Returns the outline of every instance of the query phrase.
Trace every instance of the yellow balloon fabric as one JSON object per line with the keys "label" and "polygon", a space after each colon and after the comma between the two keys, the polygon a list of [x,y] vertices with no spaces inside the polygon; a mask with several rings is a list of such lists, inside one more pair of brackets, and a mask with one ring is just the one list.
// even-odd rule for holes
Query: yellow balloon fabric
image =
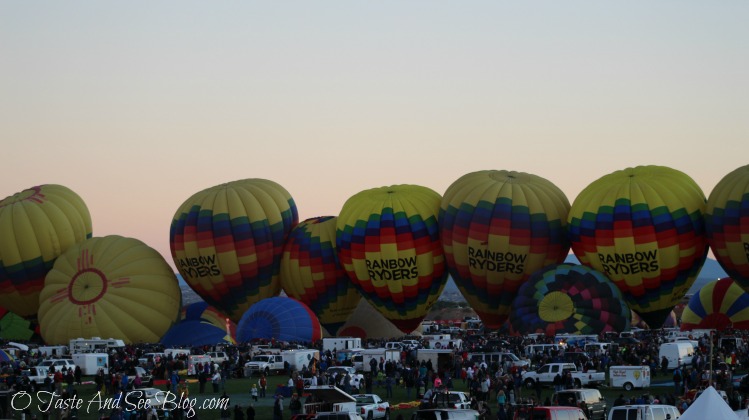
{"label": "yellow balloon fabric", "polygon": [[43,287],[45,275],[51,269],[56,258],[69,248],[92,236],[92,223],[89,211],[82,199],[76,193],[64,186],[50,184],[33,187],[8,197],[0,201],[0,305],[21,316],[27,317],[35,315],[39,307],[39,294]]}
{"label": "yellow balloon fabric", "polygon": [[337,249],[341,264],[365,299],[403,332],[410,333],[418,327],[430,308],[438,299],[446,283],[447,274],[437,221],[441,196],[429,188],[413,185],[397,185],[362,191],[347,200],[339,215],[336,228]]}
{"label": "yellow balloon fabric", "polygon": [[212,306],[228,315],[233,321],[238,322],[251,305],[267,298],[277,296],[282,288],[279,279],[280,263],[286,238],[298,221],[297,209],[293,199],[287,190],[273,181],[262,179],[245,179],[218,185],[199,192],[187,199],[175,213],[170,229],[170,247],[173,260],[182,277],[201,298]]}
{"label": "yellow balloon fabric", "polygon": [[41,334],[47,344],[67,344],[70,339],[95,337],[122,339],[127,343],[157,342],[179,318],[181,305],[181,293],[175,274],[165,259],[156,251],[137,239],[114,236],[89,239],[71,248],[57,259],[52,270],[48,273],[40,297],[39,319]]}
{"label": "yellow balloon fabric", "polygon": [[565,227],[570,204],[562,191],[547,179],[529,173],[501,170],[484,170],[464,175],[449,186],[442,200],[439,220],[441,237],[450,274],[468,302],[480,317],[485,327],[499,329],[509,316],[512,303],[519,289],[534,272],[548,265],[562,263],[570,251]]}
{"label": "yellow balloon fabric", "polygon": [[620,290],[628,304],[651,326],[660,326],[674,307],[684,296],[695,280],[705,260],[708,250],[703,219],[707,200],[697,184],[687,175],[677,170],[660,166],[641,166],[613,172],[595,181],[583,190],[574,201],[570,211],[568,227],[573,251],[582,264],[606,274]]}
{"label": "yellow balloon fabric", "polygon": [[338,261],[336,250],[336,217],[324,216],[308,219],[300,223],[292,230],[285,244],[280,271],[281,284],[287,295],[304,303],[316,314],[323,327],[332,335],[344,324],[356,308],[361,296]]}

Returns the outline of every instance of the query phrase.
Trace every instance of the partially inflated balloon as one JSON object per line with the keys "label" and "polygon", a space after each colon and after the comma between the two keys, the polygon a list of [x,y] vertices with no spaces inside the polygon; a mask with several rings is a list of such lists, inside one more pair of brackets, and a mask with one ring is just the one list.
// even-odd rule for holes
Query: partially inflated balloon
{"label": "partially inflated balloon", "polygon": [[726,175],[715,187],[708,198],[706,213],[706,236],[716,258],[723,268],[744,290],[749,291],[749,165],[739,168]]}
{"label": "partially inflated balloon", "polygon": [[444,194],[440,214],[441,236],[450,273],[466,299],[487,327],[493,329],[500,328],[509,315],[510,307],[519,287],[535,271],[545,266],[563,262],[569,250],[565,227],[570,204],[563,192],[548,180],[532,174],[510,171],[480,171],[465,175],[453,183]]}
{"label": "partially inflated balloon", "polygon": [[127,343],[158,342],[161,337],[178,319],[181,305],[181,293],[177,279],[168,263],[157,251],[138,240],[119,236],[108,236],[100,238],[92,238],[70,248],[57,259],[52,269],[46,277],[44,287],[40,295],[39,319],[42,336],[47,344],[66,344],[71,339],[83,337],[111,337],[121,339]]}
{"label": "partially inflated balloon", "polygon": [[681,330],[704,329],[714,329],[722,331],[729,328],[745,330],[749,329],[749,295],[729,277],[704,284],[700,291],[691,297],[687,306],[682,314]]}
{"label": "partially inflated balloon", "polygon": [[612,282],[601,273],[584,266],[569,264],[561,264],[547,267],[534,273],[527,282],[521,286],[513,303],[510,318],[513,329],[521,334],[544,333],[549,337],[560,333],[581,334],[599,334],[610,331],[617,332],[628,330],[630,326],[630,309],[623,300],[621,293]]}
{"label": "partially inflated balloon", "polygon": [[359,303],[361,296],[352,283],[339,263],[336,252],[336,217],[328,216],[313,218],[303,221],[294,228],[287,239],[281,263],[281,284],[287,295],[301,301],[316,313],[322,325],[331,335],[335,335],[339,327],[344,324]]}
{"label": "partially inflated balloon", "polygon": [[387,339],[401,336],[402,332],[394,325],[389,321],[366,300],[361,299],[355,310],[342,327],[338,331],[337,336],[342,337],[358,337],[364,339]]}
{"label": "partially inflated balloon", "polygon": [[272,181],[260,179],[247,179],[220,185],[201,191],[184,202],[174,215],[170,232],[170,244],[173,260],[180,273],[193,290],[209,304],[226,313],[236,322],[252,304],[266,298],[275,296],[280,292],[279,269],[285,239],[298,220],[297,208],[290,194],[280,185]]}
{"label": "partially inflated balloon", "polygon": [[81,198],[68,188],[58,185],[43,185],[28,189],[8,197],[0,201],[0,305],[21,316],[31,316],[37,313],[39,306],[39,294],[43,287],[45,275],[51,269],[56,258],[72,246],[92,236],[92,224],[89,211]]}
{"label": "partially inflated balloon", "polygon": [[200,346],[222,344],[236,344],[236,324],[232,322],[221,313],[204,302],[197,302],[182,308],[179,322],[170,328],[160,341],[164,346],[174,347],[187,346]]}
{"label": "partially inflated balloon", "polygon": [[673,308],[684,296],[696,278],[705,260],[708,248],[704,233],[704,221],[705,197],[697,184],[686,174],[670,168],[657,166],[642,166],[618,171],[602,177],[585,188],[575,200],[570,211],[568,227],[574,253],[582,263],[606,274],[622,292],[627,303],[651,326],[660,326]]}
{"label": "partially inflated balloon", "polygon": [[237,328],[237,341],[242,342],[247,342],[258,339],[273,339],[283,341],[313,343],[322,338],[322,328],[316,315],[304,304],[294,299],[285,297],[275,297],[264,299],[254,305],[242,316]]}
{"label": "partially inflated balloon", "polygon": [[342,209],[337,222],[337,244],[340,261],[350,278],[368,301],[389,320],[403,332],[411,332],[418,327],[430,308],[437,300],[445,285],[447,277],[437,223],[440,199],[439,194],[425,187],[413,185],[397,185],[362,191],[348,199]]}

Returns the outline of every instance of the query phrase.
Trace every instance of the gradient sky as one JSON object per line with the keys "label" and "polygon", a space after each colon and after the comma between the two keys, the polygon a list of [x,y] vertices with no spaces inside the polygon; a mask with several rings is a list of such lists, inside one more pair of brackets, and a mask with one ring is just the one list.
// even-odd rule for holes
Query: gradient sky
{"label": "gradient sky", "polygon": [[267,178],[282,184],[294,197],[302,219],[322,215],[337,215],[346,199],[360,190],[392,184],[421,184],[441,193],[462,174],[485,169],[506,169],[534,173],[555,182],[572,201],[587,184],[610,172],[632,166],[652,164],[669,166],[691,175],[707,195],[726,173],[749,162],[749,1],[664,1],[652,2],[546,1],[520,2],[478,1],[293,1],[289,2],[189,1],[0,1],[0,131],[3,149],[0,171],[0,198],[41,183],[63,184],[80,194],[91,210],[95,237],[116,234],[138,238],[160,251],[171,264],[167,235],[174,212],[192,193],[217,184],[243,178]]}

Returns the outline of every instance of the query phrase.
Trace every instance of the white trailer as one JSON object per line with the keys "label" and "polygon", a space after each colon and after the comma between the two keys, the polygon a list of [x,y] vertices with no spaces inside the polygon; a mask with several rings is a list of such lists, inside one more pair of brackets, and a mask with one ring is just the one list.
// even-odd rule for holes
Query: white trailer
{"label": "white trailer", "polygon": [[361,348],[362,346],[361,338],[355,337],[334,337],[330,338],[323,338],[323,345],[322,349],[323,353],[328,351],[349,349],[356,348]]}
{"label": "white trailer", "polygon": [[362,365],[361,369],[365,372],[371,372],[371,367],[370,363],[373,359],[377,362],[378,366],[381,358],[386,362],[391,361],[396,362],[400,361],[400,351],[393,349],[378,348],[374,349],[362,349],[359,353],[362,357]]}
{"label": "white trailer", "polygon": [[36,349],[43,357],[48,358],[52,357],[53,358],[59,358],[64,356],[68,354],[68,347],[60,345],[58,346],[41,346]]}
{"label": "white trailer", "polygon": [[310,362],[314,359],[320,360],[320,355],[318,350],[311,350],[308,349],[304,350],[292,350],[282,351],[281,355],[284,361],[288,363],[291,370],[301,371],[305,366],[309,367]]}
{"label": "white trailer", "polygon": [[105,375],[109,373],[108,367],[109,363],[109,355],[106,353],[78,353],[76,354],[72,354],[72,359],[75,365],[81,368],[81,371],[83,375],[91,376],[96,375],[99,369],[103,369]]}
{"label": "white trailer", "polygon": [[637,388],[646,388],[650,387],[651,381],[651,375],[649,366],[611,366],[609,371],[610,387],[615,388],[623,388],[628,391]]}

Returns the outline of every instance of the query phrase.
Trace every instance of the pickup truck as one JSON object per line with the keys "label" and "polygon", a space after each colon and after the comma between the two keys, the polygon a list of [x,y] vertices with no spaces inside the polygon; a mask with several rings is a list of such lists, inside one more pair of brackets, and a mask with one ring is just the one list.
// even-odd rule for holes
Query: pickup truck
{"label": "pickup truck", "polygon": [[353,396],[356,400],[356,405],[358,413],[364,420],[371,420],[377,418],[390,419],[390,406],[388,402],[382,400],[377,394],[359,394]]}
{"label": "pickup truck", "polygon": [[259,355],[253,356],[251,360],[245,364],[245,370],[246,376],[250,376],[255,373],[264,373],[265,375],[269,375],[271,371],[279,372],[284,370],[284,361],[282,355],[266,354],[264,355]]}
{"label": "pickup truck", "polygon": [[542,366],[535,371],[531,371],[525,372],[522,376],[522,381],[525,387],[529,389],[533,389],[536,379],[540,381],[542,385],[552,385],[556,375],[560,374],[563,378],[567,372],[571,373],[574,383],[576,387],[591,386],[596,386],[605,383],[605,372],[597,372],[593,371],[583,372],[578,371],[575,364],[571,363],[549,363]]}
{"label": "pickup truck", "polygon": [[38,390],[44,388],[45,384],[45,379],[49,377],[49,384],[54,382],[53,374],[50,374],[46,367],[31,367],[30,369],[24,370],[20,373],[28,378],[30,390],[33,394]]}

